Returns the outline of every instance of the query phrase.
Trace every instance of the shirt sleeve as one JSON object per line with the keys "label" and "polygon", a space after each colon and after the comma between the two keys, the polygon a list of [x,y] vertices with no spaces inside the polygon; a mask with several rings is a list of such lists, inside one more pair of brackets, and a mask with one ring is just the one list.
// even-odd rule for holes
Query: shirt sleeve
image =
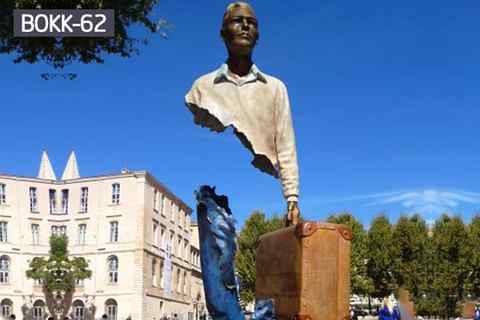
{"label": "shirt sleeve", "polygon": [[299,175],[295,137],[292,121],[290,106],[287,90],[284,84],[280,80],[279,82],[276,95],[275,134],[275,145],[278,165],[278,169],[284,196],[287,201],[298,201],[299,189]]}

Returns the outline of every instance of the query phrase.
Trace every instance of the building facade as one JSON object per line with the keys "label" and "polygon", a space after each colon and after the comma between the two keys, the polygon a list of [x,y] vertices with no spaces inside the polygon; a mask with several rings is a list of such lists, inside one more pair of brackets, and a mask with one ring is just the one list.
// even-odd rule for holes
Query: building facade
{"label": "building facade", "polygon": [[93,276],[77,284],[70,317],[77,320],[100,319],[105,313],[110,320],[136,319],[160,320],[165,318],[194,319],[203,295],[203,286],[200,290],[198,280],[201,271],[194,257],[198,253],[192,245],[191,216],[192,210],[182,201],[146,171],[123,171],[118,174],[82,178],[79,174],[75,154],[71,155],[61,179],[57,180],[47,156],[44,152],[38,177],[23,177],[12,175],[0,174],[0,316],[15,314],[18,319],[43,320],[48,313],[41,285],[26,277],[25,273],[31,260],[35,257],[48,255],[50,234],[67,234],[69,241],[69,251],[72,256],[85,257]]}
{"label": "building facade", "polygon": [[191,272],[191,296],[193,307],[193,320],[205,320],[208,312],[206,308],[204,290],[201,270],[200,255],[200,246],[199,239],[198,226],[196,223],[192,223],[190,228],[191,230],[191,243],[190,247],[191,253],[191,261],[192,265]]}

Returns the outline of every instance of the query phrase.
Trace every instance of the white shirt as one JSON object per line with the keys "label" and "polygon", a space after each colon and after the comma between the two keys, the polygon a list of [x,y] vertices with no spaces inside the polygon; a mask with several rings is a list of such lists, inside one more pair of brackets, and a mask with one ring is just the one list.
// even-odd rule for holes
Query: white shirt
{"label": "white shirt", "polygon": [[252,164],[259,169],[281,180],[284,197],[289,201],[297,201],[299,192],[299,178],[296,147],[289,100],[287,90],[282,81],[263,73],[254,65],[245,77],[240,77],[230,72],[227,65],[223,64],[219,69],[203,76],[196,80],[185,98],[186,104],[193,114],[195,123],[217,132],[223,132],[227,126],[233,126],[235,134],[254,156]]}

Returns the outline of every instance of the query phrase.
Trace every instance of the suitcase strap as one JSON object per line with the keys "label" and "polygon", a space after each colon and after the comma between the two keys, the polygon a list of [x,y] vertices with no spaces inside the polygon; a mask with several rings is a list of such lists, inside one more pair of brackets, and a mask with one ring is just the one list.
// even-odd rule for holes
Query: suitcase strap
{"label": "suitcase strap", "polygon": [[349,227],[345,225],[326,223],[310,221],[300,223],[295,226],[295,232],[298,237],[309,237],[319,229],[336,230],[345,240],[350,241],[352,240],[352,232]]}

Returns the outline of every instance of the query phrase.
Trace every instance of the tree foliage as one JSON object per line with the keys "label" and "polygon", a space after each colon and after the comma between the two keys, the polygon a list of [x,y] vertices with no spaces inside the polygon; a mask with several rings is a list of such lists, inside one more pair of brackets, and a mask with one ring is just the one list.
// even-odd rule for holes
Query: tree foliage
{"label": "tree foliage", "polygon": [[350,213],[343,213],[328,217],[327,221],[331,223],[342,224],[349,226],[352,230],[351,253],[350,269],[351,293],[364,296],[369,295],[373,289],[373,284],[367,273],[368,250],[367,245],[367,234],[362,224]]}
{"label": "tree foliage", "polygon": [[469,242],[467,230],[461,218],[457,217],[450,218],[449,216],[444,215],[437,220],[433,229],[432,242],[432,252],[434,252],[433,260],[432,289],[428,298],[435,302],[434,307],[438,310],[438,314],[444,317],[453,317],[459,314],[460,303],[464,298],[464,287],[467,276],[469,272],[468,264],[469,248]]}
{"label": "tree foliage", "polygon": [[393,244],[392,252],[393,256],[393,273],[398,286],[406,288],[412,296],[418,296],[421,289],[421,285],[427,274],[425,267],[427,256],[427,250],[428,230],[425,222],[418,214],[411,217],[403,216],[399,219],[394,227],[392,236]]}
{"label": "tree foliage", "polygon": [[[351,293],[379,298],[386,297],[401,287],[409,291],[418,315],[430,317],[450,318],[459,315],[463,302],[472,298],[478,299],[480,295],[480,250],[478,250],[480,241],[480,215],[473,218],[469,225],[465,225],[461,218],[443,215],[436,220],[433,228],[429,229],[425,221],[420,215],[401,216],[393,226],[385,215],[380,215],[372,220],[367,233],[362,225],[351,213],[342,213],[328,217],[328,222],[349,225],[352,230],[351,273]],[[239,250],[237,258],[237,267],[242,283],[241,297],[244,302],[253,301],[255,294],[255,246],[261,234],[282,228],[282,219],[275,217],[269,220],[260,212],[254,212],[245,223],[239,237]]]}
{"label": "tree foliage", "polygon": [[255,297],[256,267],[256,249],[257,243],[261,235],[277,230],[283,227],[283,218],[274,215],[269,219],[267,219],[264,213],[259,211],[254,211],[246,221],[240,233],[238,240],[238,250],[236,258],[236,269],[241,283],[240,298],[243,303],[248,303],[254,301]]}
{"label": "tree foliage", "polygon": [[480,215],[476,215],[472,220],[470,224],[468,229],[469,243],[470,248],[469,253],[468,265],[469,271],[466,281],[466,290],[471,296],[476,298],[480,298],[480,252],[479,248],[480,240]]}
{"label": "tree foliage", "polygon": [[33,279],[41,282],[46,299],[50,314],[55,315],[55,308],[59,308],[56,304],[58,297],[62,297],[61,305],[64,311],[61,317],[65,317],[70,307],[75,287],[76,280],[83,280],[91,277],[92,273],[88,268],[88,263],[83,257],[69,257],[68,248],[68,238],[64,235],[52,235],[50,238],[50,250],[48,258],[40,257],[33,258],[26,273],[27,278]]}
{"label": "tree foliage", "polygon": [[[134,25],[140,26],[142,30],[152,33],[158,32],[165,37],[165,29],[169,25],[163,20],[156,21],[150,16],[158,0],[125,0],[121,1],[113,0],[58,0],[54,1],[48,0],[0,0],[0,53],[9,54],[14,54],[14,63],[35,63],[42,61],[52,66],[56,69],[62,69],[67,65],[74,62],[91,63],[103,63],[105,54],[111,54],[123,57],[129,57],[133,54],[137,53],[139,44],[148,42],[148,38],[133,35],[131,28]],[[46,37],[27,37],[23,38],[13,37],[13,9],[114,9],[115,19],[115,33],[113,38],[106,38],[66,37],[62,38]]]}
{"label": "tree foliage", "polygon": [[373,284],[372,296],[378,298],[382,298],[391,294],[396,287],[396,284],[393,273],[393,262],[392,251],[393,247],[392,234],[392,227],[388,219],[385,215],[380,215],[373,219],[367,237],[367,243],[369,254],[367,265],[367,273]]}

